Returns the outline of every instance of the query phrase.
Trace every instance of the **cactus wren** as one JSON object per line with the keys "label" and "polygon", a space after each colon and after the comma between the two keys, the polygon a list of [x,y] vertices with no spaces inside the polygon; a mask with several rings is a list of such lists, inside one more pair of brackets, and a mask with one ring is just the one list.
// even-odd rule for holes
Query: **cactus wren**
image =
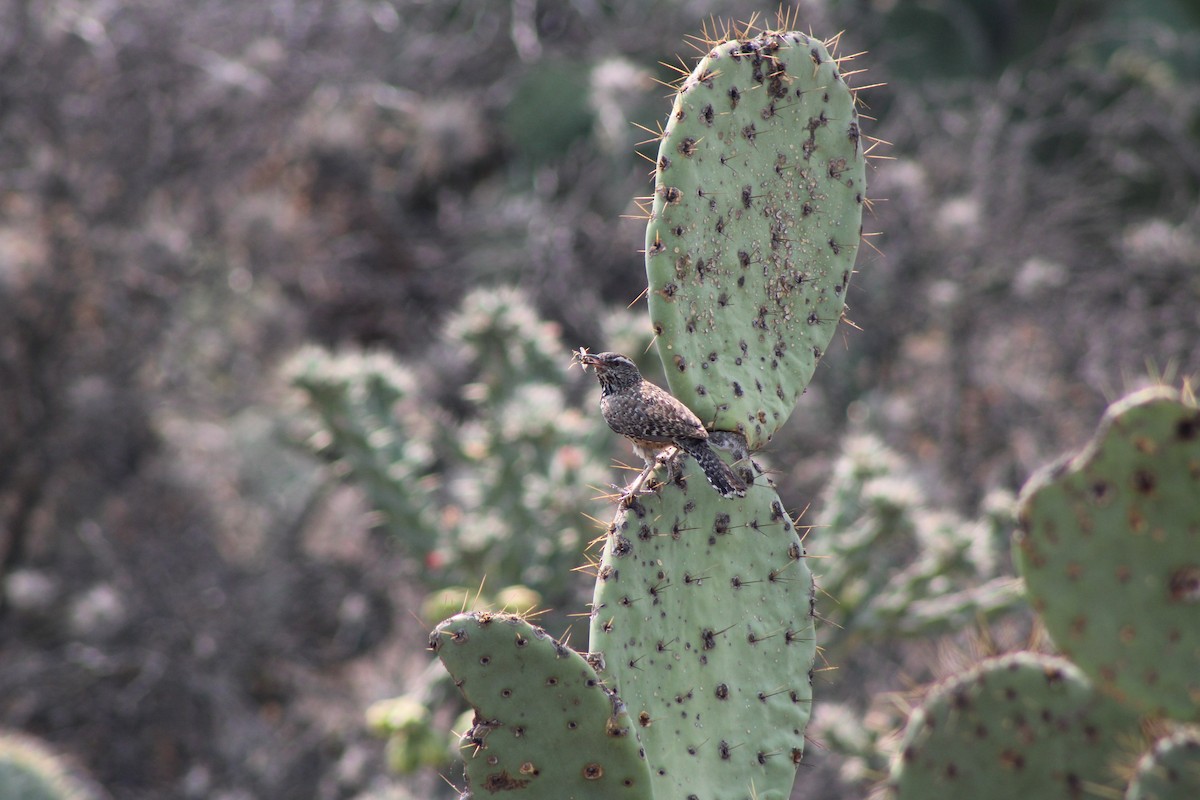
{"label": "cactus wren", "polygon": [[694,413],[666,391],[643,379],[635,364],[624,355],[609,352],[593,354],[580,350],[575,357],[584,368],[593,367],[602,389],[601,406],[602,415],[612,430],[625,436],[633,442],[635,451],[651,466],[660,452],[672,444],[692,456],[702,469],[713,488],[724,497],[745,496],[746,485],[708,444],[709,433]]}

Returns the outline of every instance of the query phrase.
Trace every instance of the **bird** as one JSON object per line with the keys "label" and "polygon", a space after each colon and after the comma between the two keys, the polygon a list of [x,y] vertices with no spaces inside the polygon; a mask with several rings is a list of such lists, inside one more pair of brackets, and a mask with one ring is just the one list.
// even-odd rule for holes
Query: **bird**
{"label": "bird", "polygon": [[601,413],[609,427],[632,441],[635,452],[645,460],[647,468],[655,463],[662,452],[673,445],[694,458],[715,490],[725,498],[744,497],[747,484],[710,448],[708,431],[697,416],[680,401],[658,386],[644,379],[632,360],[620,353],[606,352],[591,354],[583,348],[575,352],[575,359],[586,369],[593,368],[601,388]]}

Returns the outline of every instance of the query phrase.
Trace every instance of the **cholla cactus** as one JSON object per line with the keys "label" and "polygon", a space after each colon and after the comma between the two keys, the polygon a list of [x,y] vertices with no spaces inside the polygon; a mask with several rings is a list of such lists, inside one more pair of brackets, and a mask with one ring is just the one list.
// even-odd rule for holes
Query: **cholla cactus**
{"label": "cholla cactus", "polygon": [[818,612],[827,623],[821,630],[822,645],[833,661],[840,659],[836,649],[848,640],[931,635],[954,630],[972,621],[1025,605],[1017,580],[1003,573],[1006,538],[1011,526],[1012,496],[999,491],[986,498],[982,518],[973,521],[944,510],[930,510],[928,499],[901,457],[870,434],[849,435],[822,497],[822,507],[805,541],[810,552],[819,557],[814,563],[823,596],[818,602]]}
{"label": "cholla cactus", "polygon": [[427,567],[423,575],[431,589],[459,582],[478,585],[479,575],[487,575],[490,588],[526,584],[554,605],[571,599],[571,572],[592,532],[584,513],[608,478],[604,465],[609,442],[594,414],[585,413],[568,399],[567,352],[552,325],[539,319],[525,298],[515,290],[479,290],[465,298],[462,308],[449,320],[434,353],[453,364],[468,379],[454,398],[455,408],[446,407],[422,379],[426,366],[403,364],[386,353],[330,352],[310,347],[294,356],[285,371],[304,396],[310,449],[331,461],[343,478],[363,488],[378,515],[379,525],[396,536]]}

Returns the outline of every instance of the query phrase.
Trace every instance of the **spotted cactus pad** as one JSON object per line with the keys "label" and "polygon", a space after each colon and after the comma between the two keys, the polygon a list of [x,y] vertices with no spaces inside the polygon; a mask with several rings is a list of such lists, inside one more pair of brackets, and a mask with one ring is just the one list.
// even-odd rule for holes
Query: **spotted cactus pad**
{"label": "spotted cactus pad", "polygon": [[671,391],[713,429],[742,432],[753,450],[765,445],[790,415],[841,318],[847,288],[860,244],[862,208],[866,200],[865,162],[854,96],[824,42],[798,32],[764,32],[756,37],[716,43],[680,87],[660,144],[646,248],[650,311]]}
{"label": "spotted cactus pad", "polygon": [[1109,407],[1093,440],[1082,451],[1032,479],[1022,492],[1014,556],[1032,602],[1057,646],[1099,685],[1147,711],[1185,720],[1200,721],[1200,407],[1174,389],[1158,387],[1131,395]]}

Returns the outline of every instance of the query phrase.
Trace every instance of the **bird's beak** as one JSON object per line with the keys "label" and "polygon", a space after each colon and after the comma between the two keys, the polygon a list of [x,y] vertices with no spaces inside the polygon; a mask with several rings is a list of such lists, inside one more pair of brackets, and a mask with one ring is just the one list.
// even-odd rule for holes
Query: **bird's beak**
{"label": "bird's beak", "polygon": [[586,352],[586,348],[582,348],[573,353],[573,361],[578,362],[585,371],[590,367],[594,368],[599,364],[599,360],[592,354]]}

